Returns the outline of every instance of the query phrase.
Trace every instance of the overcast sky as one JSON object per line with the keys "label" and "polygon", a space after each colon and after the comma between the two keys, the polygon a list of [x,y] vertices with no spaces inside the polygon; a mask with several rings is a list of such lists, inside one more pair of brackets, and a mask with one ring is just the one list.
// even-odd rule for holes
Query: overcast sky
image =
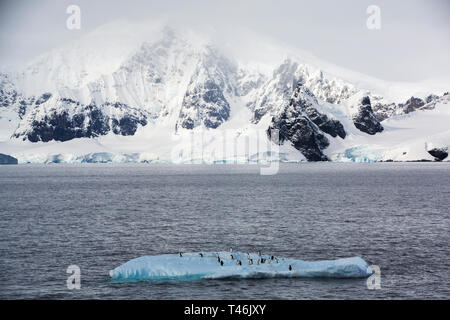
{"label": "overcast sky", "polygon": [[[194,22],[203,21],[214,26],[241,25],[307,51],[322,59],[344,67],[386,80],[413,81],[450,76],[450,0],[417,0],[391,1],[362,0],[346,1],[252,0],[228,1],[210,0],[125,0],[121,1],[95,0],[0,0],[0,63],[2,67],[23,63],[37,55],[80,36],[101,25],[121,18],[132,19],[148,19],[167,16]],[[66,27],[66,9],[71,3],[81,7],[81,30],[69,31]],[[366,25],[368,15],[366,10],[369,5],[378,5],[381,10],[381,30],[369,30]]]}

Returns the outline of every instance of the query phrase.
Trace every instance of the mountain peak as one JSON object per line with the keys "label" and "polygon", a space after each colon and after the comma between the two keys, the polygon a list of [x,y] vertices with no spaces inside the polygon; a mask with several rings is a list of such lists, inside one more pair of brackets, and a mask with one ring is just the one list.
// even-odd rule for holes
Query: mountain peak
{"label": "mountain peak", "polygon": [[[198,128],[208,129],[209,134],[231,128],[242,130],[250,128],[277,128],[282,132],[281,141],[287,141],[307,159],[315,161],[331,159],[328,154],[333,147],[350,144],[348,136],[381,135],[383,126],[380,122],[396,116],[423,110],[433,110],[443,100],[431,90],[422,89],[427,94],[423,97],[401,87],[401,95],[397,96],[398,89],[385,83],[365,78],[343,71],[336,76],[336,69],[319,67],[310,57],[300,55],[289,49],[256,37],[242,45],[241,35],[235,34],[235,38],[221,34],[221,30],[207,31],[197,28],[185,28],[165,22],[145,23],[132,23],[124,21],[103,26],[76,40],[39,57],[10,76],[2,75],[0,85],[0,120],[4,126],[3,139],[15,138],[34,142],[65,141],[83,138],[98,139],[104,136],[151,137],[158,135],[170,136]],[[359,101],[366,95],[370,103]]]}

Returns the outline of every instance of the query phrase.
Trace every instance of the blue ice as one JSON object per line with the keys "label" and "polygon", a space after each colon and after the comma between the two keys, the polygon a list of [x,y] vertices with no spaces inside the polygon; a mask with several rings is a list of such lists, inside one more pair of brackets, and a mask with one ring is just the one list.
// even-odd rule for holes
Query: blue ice
{"label": "blue ice", "polygon": [[[152,280],[156,281],[165,280],[217,279],[224,278],[262,278],[285,277],[310,277],[345,278],[361,278],[370,276],[373,272],[366,261],[359,257],[345,258],[333,260],[309,261],[276,257],[272,260],[270,255],[259,255],[255,253],[250,254],[238,252],[200,252],[195,253],[183,253],[181,258],[178,254],[167,254],[155,256],[145,256],[133,259],[114,269],[108,273],[113,280]],[[224,262],[223,267],[218,261],[218,257]],[[265,263],[261,263],[261,258],[266,259]],[[238,265],[238,259],[243,265]],[[293,270],[288,270],[290,265]]]}

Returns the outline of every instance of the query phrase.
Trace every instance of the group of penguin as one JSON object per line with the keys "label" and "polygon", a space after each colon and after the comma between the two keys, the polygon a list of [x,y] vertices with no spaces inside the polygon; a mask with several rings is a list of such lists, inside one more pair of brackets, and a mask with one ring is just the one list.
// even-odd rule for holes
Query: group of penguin
{"label": "group of penguin", "polygon": [[[257,265],[265,263],[267,259],[263,258],[262,257],[261,251],[259,251],[258,254],[261,258],[257,260]],[[268,260],[268,263],[271,263],[271,261],[275,261],[275,263],[279,263],[279,262],[278,258],[277,258],[272,255]],[[219,254],[215,254],[218,262],[222,267],[224,265],[224,261],[220,259],[220,258]],[[249,265],[253,265],[253,259],[250,258],[250,254],[248,253],[247,252],[247,257],[249,264]],[[230,255],[232,260],[234,260],[234,257],[232,253],[232,248],[230,248]],[[240,266],[242,266],[242,262],[241,260],[237,260],[236,264]],[[292,271],[292,265],[289,265],[288,269],[290,270],[288,271]],[[202,253],[199,253],[199,255],[202,259],[204,257]],[[179,256],[182,257],[182,252],[179,252]],[[284,263],[284,259],[282,259],[282,263]]]}

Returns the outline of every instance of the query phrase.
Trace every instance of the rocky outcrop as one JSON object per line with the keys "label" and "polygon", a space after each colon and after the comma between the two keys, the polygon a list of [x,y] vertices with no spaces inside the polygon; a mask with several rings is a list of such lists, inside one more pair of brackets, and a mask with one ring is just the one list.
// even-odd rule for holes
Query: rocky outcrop
{"label": "rocky outcrop", "polygon": [[[289,141],[292,142],[293,146],[303,154],[308,161],[328,161],[328,158],[322,151],[329,146],[329,141],[307,117],[303,116],[299,113],[295,115],[291,114],[283,113],[280,118],[273,118],[272,124],[267,131],[269,138],[275,143],[281,144],[285,141]],[[275,138],[273,130],[278,130],[278,140]]]}
{"label": "rocky outcrop", "polygon": [[448,156],[448,148],[446,147],[443,148],[435,148],[428,150],[427,149],[428,153],[434,157],[436,161],[441,161],[447,158]]}
{"label": "rocky outcrop", "polygon": [[337,120],[333,119],[329,119],[327,115],[321,113],[317,110],[318,102],[314,94],[304,85],[300,83],[294,93],[292,103],[300,110],[322,131],[334,137],[338,136],[344,139],[346,135],[343,125]]}
{"label": "rocky outcrop", "polygon": [[353,120],[355,127],[361,131],[371,135],[375,135],[375,134],[384,130],[383,126],[380,123],[375,116],[372,109],[370,99],[367,95],[360,100],[358,107],[357,113],[353,116]]}
{"label": "rocky outcrop", "polygon": [[254,123],[258,123],[263,116],[267,114],[276,114],[279,110],[280,106],[283,106],[288,103],[293,93],[297,87],[298,83],[302,83],[306,87],[313,93],[316,98],[323,102],[334,104],[338,104],[343,102],[357,92],[353,85],[344,81],[335,78],[309,66],[295,62],[290,59],[286,59],[278,68],[274,70],[272,76],[264,81],[257,77],[259,85],[252,100],[247,106],[253,111],[254,115],[252,121]]}
{"label": "rocky outcrop", "polygon": [[373,112],[377,121],[381,122],[393,116],[398,109],[396,104],[394,103],[383,103],[377,102],[375,101],[372,106]]}
{"label": "rocky outcrop", "polygon": [[16,103],[19,98],[20,98],[20,94],[18,93],[6,74],[0,73],[0,108],[3,107],[8,107]]}
{"label": "rocky outcrop", "polygon": [[39,105],[44,103],[48,101],[52,96],[52,94],[50,93],[45,93],[43,94],[36,100],[35,105]]}
{"label": "rocky outcrop", "polygon": [[[276,143],[282,143],[285,141],[290,141],[294,147],[300,151],[308,161],[328,161],[328,157],[322,151],[329,146],[329,140],[323,133],[327,133],[334,137],[338,137],[345,138],[346,134],[344,128],[340,122],[329,118],[317,110],[318,104],[317,100],[312,92],[301,83],[297,87],[288,106],[284,108],[279,116],[273,117],[272,122],[267,131],[269,138]],[[278,141],[274,134],[274,130],[278,130]]]}
{"label": "rocky outcrop", "polygon": [[264,115],[278,112],[278,109],[285,106],[289,101],[293,93],[298,82],[296,79],[296,72],[299,67],[298,63],[292,62],[291,60],[287,59],[277,68],[273,72],[272,77],[263,83],[261,85],[256,91],[253,101],[250,102],[248,106],[254,113],[252,121],[254,123],[258,123]]}
{"label": "rocky outcrop", "polygon": [[403,104],[399,104],[399,108],[401,108],[403,114],[407,114],[418,110],[430,110],[434,109],[437,101],[442,100],[443,97],[440,97],[436,95],[432,94],[425,98],[425,100],[423,100],[419,98],[412,97],[409,99]]}
{"label": "rocky outcrop", "polygon": [[128,105],[121,103],[117,102],[115,103],[106,103],[102,105],[103,111],[107,106],[110,111],[108,117],[110,120],[110,126],[113,133],[117,135],[128,136],[134,135],[139,126],[147,126],[147,115],[142,112],[128,106]]}
{"label": "rocky outcrop", "polygon": [[25,97],[20,93],[16,89],[14,84],[10,80],[6,74],[0,73],[0,108],[8,109],[12,109],[16,111],[19,119],[23,117],[30,105],[35,103],[35,97]]}
{"label": "rocky outcrop", "polygon": [[422,99],[413,97],[409,98],[404,104],[399,104],[399,107],[402,108],[404,114],[407,114],[413,112],[422,107],[426,104],[425,103]]}
{"label": "rocky outcrop", "polygon": [[22,131],[20,127],[14,132],[14,137],[35,142],[41,141],[46,142],[54,140],[57,141],[66,141],[78,138],[91,138],[105,135],[111,131],[116,134],[125,135],[134,135],[139,125],[145,126],[147,123],[146,115],[124,104],[118,103],[106,103],[99,106],[94,104],[84,105],[67,97],[56,100],[56,104],[41,114],[39,105],[27,116],[26,129]]}
{"label": "rocky outcrop", "polygon": [[188,87],[184,96],[176,127],[181,127],[187,129],[192,129],[203,124],[207,128],[215,129],[219,127],[222,123],[228,120],[230,115],[230,105],[225,96],[226,92],[231,95],[234,94],[233,77],[236,73],[235,67],[232,63],[212,49],[209,49],[203,56],[190,80]]}
{"label": "rocky outcrop", "polygon": [[338,136],[343,139],[346,137],[346,133],[344,127],[339,121],[334,119],[330,119],[325,115],[317,111],[318,110],[309,106],[305,111],[306,114],[313,123],[317,125],[320,130],[326,133],[331,135],[333,138]]}
{"label": "rocky outcrop", "polygon": [[17,164],[18,164],[18,160],[15,158],[11,156],[4,154],[0,153],[0,165]]}
{"label": "rocky outcrop", "polygon": [[399,103],[398,106],[395,102],[389,103],[383,103],[382,97],[375,97],[374,96],[375,100],[372,104],[373,111],[376,117],[379,122],[383,121],[395,115],[399,115],[406,114],[420,110],[430,110],[434,109],[437,101],[443,98],[433,94],[429,94],[424,100],[413,96],[404,103]]}
{"label": "rocky outcrop", "polygon": [[187,129],[192,129],[202,123],[205,127],[214,129],[220,126],[224,121],[228,120],[230,113],[230,106],[228,102],[225,98],[221,88],[210,79],[201,85],[197,86],[192,89],[187,91],[185,95],[179,117],[180,119],[180,127]]}

